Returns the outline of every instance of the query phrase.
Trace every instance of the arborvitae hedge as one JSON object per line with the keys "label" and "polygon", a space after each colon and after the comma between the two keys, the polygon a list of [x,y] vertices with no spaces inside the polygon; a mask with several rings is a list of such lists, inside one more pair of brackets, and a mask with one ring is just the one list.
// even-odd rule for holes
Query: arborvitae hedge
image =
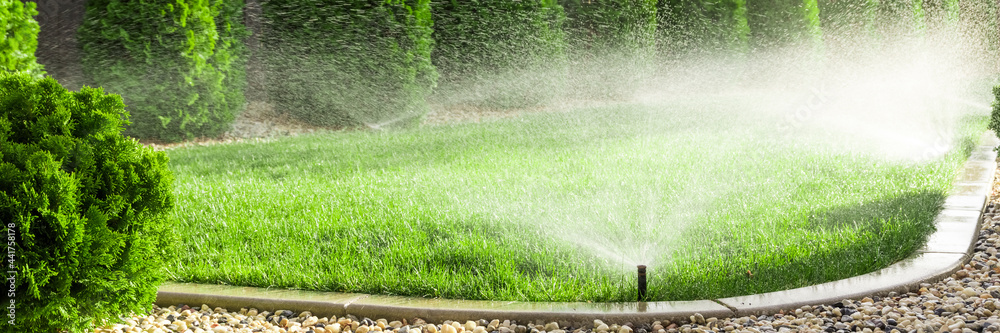
{"label": "arborvitae hedge", "polygon": [[561,0],[567,14],[567,29],[570,48],[567,52],[570,60],[570,79],[567,84],[570,98],[577,99],[629,98],[652,75],[656,51],[657,0]]}
{"label": "arborvitae hedge", "polygon": [[658,4],[657,16],[658,26],[657,35],[659,53],[670,55],[681,55],[686,53],[700,51],[715,52],[719,51],[726,52],[744,53],[748,51],[748,37],[750,30],[747,21],[747,13],[746,0],[695,1],[685,0],[660,0]]}
{"label": "arborvitae hedge", "polygon": [[841,36],[862,36],[870,34],[873,27],[875,15],[877,12],[877,4],[870,0],[842,0],[838,1],[821,1],[819,4],[821,23],[824,32],[834,35]]}
{"label": "arborvitae hedge", "polygon": [[566,12],[567,20],[567,28],[570,44],[573,48],[597,54],[613,53],[617,55],[624,54],[649,56],[654,52],[656,30],[657,26],[657,0],[563,0],[559,2]]}
{"label": "arborvitae hedge", "polygon": [[[7,246],[14,248],[5,254],[4,267],[14,266],[17,273],[13,281],[4,281],[15,285],[15,323],[11,326],[6,317],[0,324],[3,332],[84,332],[89,325],[121,320],[119,316],[146,311],[155,299],[157,286],[162,280],[163,257],[172,241],[165,218],[166,211],[172,206],[171,175],[167,169],[167,157],[120,134],[128,116],[120,96],[104,94],[102,90],[85,87],[79,92],[69,92],[50,77],[38,81],[25,73],[13,74],[0,73],[0,218]],[[10,296],[3,303],[7,307]]]}
{"label": "arborvitae hedge", "polygon": [[429,109],[425,99],[436,85],[437,73],[430,60],[432,46],[431,29],[432,24],[429,0],[353,0],[349,1],[319,0],[270,0],[262,3],[265,29],[262,45],[266,53],[264,61],[268,69],[268,94],[276,109],[313,124],[331,126],[369,124],[410,124],[419,122]]}
{"label": "arborvitae hedge", "polygon": [[760,0],[756,1],[747,1],[748,23],[751,33],[750,43],[758,47],[767,47],[793,45],[805,42],[811,44],[816,48],[821,47],[823,41],[818,0]]}
{"label": "arborvitae hedge", "polygon": [[561,6],[554,0],[495,1],[491,0],[433,0],[434,38],[436,45],[433,55],[434,63],[442,74],[442,87],[453,95],[468,99],[466,102],[492,107],[522,107],[538,104],[557,96],[561,87],[566,55],[566,41],[563,29],[565,14]]}
{"label": "arborvitae hedge", "polygon": [[41,65],[36,62],[35,52],[37,47],[37,37],[40,30],[37,22],[32,17],[38,14],[35,2],[24,3],[18,0],[0,0],[0,39],[0,69],[10,72],[24,71],[38,78],[45,74]]}
{"label": "arborvitae hedge", "polygon": [[1000,4],[990,0],[974,0],[976,1],[963,2],[961,12],[959,16],[960,24],[966,28],[970,37],[985,49],[991,51],[995,59],[999,56],[1000,48]]}
{"label": "arborvitae hedge", "polygon": [[175,141],[202,136],[216,136],[227,130],[245,103],[245,48],[241,42],[246,33],[242,23],[242,0],[159,0],[139,1],[117,0],[88,0],[85,20],[79,32],[79,39],[84,51],[83,60],[84,70],[94,84],[102,86],[110,92],[122,95],[132,112],[132,125],[126,129],[129,135],[166,141]]}

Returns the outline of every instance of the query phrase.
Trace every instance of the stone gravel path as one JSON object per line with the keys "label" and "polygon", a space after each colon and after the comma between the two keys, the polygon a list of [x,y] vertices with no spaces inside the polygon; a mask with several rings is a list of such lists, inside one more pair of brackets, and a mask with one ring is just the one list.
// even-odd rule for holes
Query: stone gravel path
{"label": "stone gravel path", "polygon": [[983,221],[971,260],[960,270],[939,282],[922,284],[919,289],[902,294],[892,293],[883,297],[868,297],[860,299],[846,299],[838,303],[807,306],[785,313],[733,318],[705,318],[697,313],[684,322],[669,322],[606,324],[598,320],[584,327],[566,327],[556,323],[523,323],[487,318],[478,321],[429,323],[414,318],[412,322],[352,317],[319,318],[308,312],[297,313],[278,309],[224,309],[207,305],[161,308],[154,305],[151,314],[127,318],[126,323],[95,329],[94,332],[198,333],[249,332],[366,333],[382,332],[403,333],[662,333],[751,332],[866,332],[936,333],[1000,332],[1000,258],[997,254],[1000,245],[1000,203],[997,196],[999,187],[995,181],[993,194]]}

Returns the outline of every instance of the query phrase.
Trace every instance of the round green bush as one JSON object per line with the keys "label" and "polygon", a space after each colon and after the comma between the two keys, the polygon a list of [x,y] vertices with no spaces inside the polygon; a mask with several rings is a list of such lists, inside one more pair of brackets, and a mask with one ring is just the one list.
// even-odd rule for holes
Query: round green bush
{"label": "round green bush", "polygon": [[429,109],[425,99],[436,85],[437,73],[429,58],[433,44],[429,0],[365,0],[343,1],[321,0],[271,0],[262,3],[265,31],[262,42],[266,54],[263,58],[269,72],[267,84],[269,98],[279,111],[310,123],[323,126],[394,125],[419,123]]}
{"label": "round green bush", "polygon": [[110,92],[122,95],[132,112],[132,124],[127,129],[127,135],[170,142],[205,136],[217,136],[226,131],[245,104],[245,48],[242,41],[246,34],[242,21],[243,1],[215,0],[155,0],[151,1],[91,0],[87,2],[86,16],[78,35],[83,51],[83,69],[95,86],[102,86]]}
{"label": "round green bush", "polygon": [[120,320],[119,316],[134,312],[148,311],[156,295],[156,288],[163,278],[163,257],[173,242],[166,230],[166,211],[172,207],[171,176],[164,153],[154,151],[121,134],[128,117],[120,96],[106,94],[100,89],[85,87],[79,92],[69,92],[51,77],[39,80],[22,73],[14,74],[0,73],[0,215],[7,246],[3,271],[16,271],[13,279],[5,282],[4,291],[13,283],[14,295],[7,294],[3,307],[7,308],[13,302],[16,312],[13,326],[7,317],[0,324],[3,332],[81,332],[91,325]]}
{"label": "round green bush", "polygon": [[0,29],[4,29],[0,33],[0,69],[10,72],[25,71],[39,79],[44,74],[43,67],[36,62],[35,52],[37,47],[37,36],[40,30],[39,25],[32,17],[38,14],[35,2],[24,3],[18,0],[0,0]]}

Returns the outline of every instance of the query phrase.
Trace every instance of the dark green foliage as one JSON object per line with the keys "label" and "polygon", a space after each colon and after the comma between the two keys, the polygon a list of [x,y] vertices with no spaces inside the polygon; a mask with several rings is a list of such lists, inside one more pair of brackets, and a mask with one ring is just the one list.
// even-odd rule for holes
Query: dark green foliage
{"label": "dark green foliage", "polygon": [[861,36],[869,34],[875,23],[874,17],[877,10],[877,3],[872,0],[842,0],[838,1],[823,1],[819,3],[822,26],[825,32],[835,35],[857,35]]}
{"label": "dark green foliage", "polygon": [[921,2],[924,17],[924,21],[927,29],[932,30],[938,30],[943,28],[947,29],[955,26],[958,21],[960,12],[959,0],[940,0],[936,1]]}
{"label": "dark green foliage", "polygon": [[11,72],[22,71],[29,73],[37,78],[41,77],[44,73],[42,66],[36,62],[35,53],[37,46],[37,38],[39,31],[39,25],[32,17],[38,14],[35,2],[24,3],[18,0],[0,0],[0,29],[4,29],[0,33],[0,70]]}
{"label": "dark green foliage", "polygon": [[658,4],[658,35],[660,52],[666,54],[681,54],[693,51],[735,51],[740,54],[747,51],[747,39],[750,32],[747,22],[746,0],[727,0],[713,1],[691,0],[660,0]]}
{"label": "dark green foliage", "polygon": [[83,62],[85,73],[95,85],[99,85],[111,92],[121,94],[132,111],[132,125],[126,129],[128,135],[166,141],[175,141],[201,136],[216,136],[225,131],[244,106],[245,72],[245,50],[241,40],[246,34],[242,24],[242,1],[216,0],[158,0],[152,1],[92,0],[87,3],[86,19],[78,34],[84,51]]}
{"label": "dark green foliage", "polygon": [[10,265],[16,266],[16,329],[3,319],[4,332],[53,332],[59,329],[81,332],[93,323],[113,321],[128,313],[146,311],[156,295],[156,288],[163,278],[163,256],[171,240],[166,231],[165,212],[172,206],[171,179],[165,154],[153,151],[120,134],[128,116],[120,96],[104,94],[102,90],[85,87],[79,92],[69,92],[50,77],[37,81],[26,74],[0,74],[0,218],[14,257],[5,258],[5,272]]}
{"label": "dark green foliage", "polygon": [[815,49],[822,46],[822,31],[820,27],[820,14],[817,0],[760,0],[747,2],[748,18],[748,25],[751,31],[750,38],[751,44],[758,47],[765,47],[794,45],[805,42],[811,43]]}
{"label": "dark green foliage", "polygon": [[965,27],[971,40],[984,50],[989,51],[993,59],[1000,59],[997,53],[1000,48],[1000,3],[990,0],[974,0],[976,1],[961,2],[960,13],[958,18],[960,26]]}
{"label": "dark green foliage", "polygon": [[[1000,136],[1000,86],[993,87],[993,92],[995,99],[992,106],[992,110],[988,128],[994,131],[999,138]],[[1000,150],[1000,146],[996,149]]]}
{"label": "dark green foliage", "polygon": [[924,8],[924,4],[923,0],[911,0],[911,4],[910,8],[912,17],[912,23],[913,31],[918,34],[923,34],[927,28],[926,17],[926,12]]}
{"label": "dark green foliage", "polygon": [[868,7],[872,9],[873,14],[871,20],[875,21],[872,30],[873,35],[880,38],[897,36],[902,35],[919,36],[925,33],[927,26],[924,0],[869,0]]}
{"label": "dark green foliage", "polygon": [[563,0],[559,2],[566,12],[568,37],[571,46],[578,50],[585,50],[589,53],[603,54],[608,52],[647,56],[652,54],[655,43],[655,36],[657,25],[657,0]]}
{"label": "dark green foliage", "polygon": [[610,98],[615,99],[626,98],[635,92],[653,72],[656,41],[657,13],[656,0],[561,0],[567,14],[567,29],[570,48],[567,53],[570,59],[572,79],[569,83],[570,98],[575,99]]}
{"label": "dark green foliage", "polygon": [[456,95],[471,98],[471,103],[494,107],[522,107],[538,104],[556,96],[562,84],[560,72],[565,64],[565,34],[562,29],[566,17],[561,7],[553,0],[498,1],[476,0],[433,0],[432,4],[435,28],[434,35],[436,45],[433,55],[434,63],[442,73],[442,87]]}
{"label": "dark green foliage", "polygon": [[565,38],[561,29],[565,18],[561,7],[553,1],[541,0],[513,1],[463,1],[441,0],[432,2],[435,26],[434,37],[437,44],[433,54],[434,62],[446,77],[473,75],[486,69],[499,68],[514,68],[526,65],[535,65],[547,63],[561,56],[564,51]]}
{"label": "dark green foliage", "polygon": [[262,3],[266,32],[261,43],[266,49],[265,61],[269,71],[268,94],[278,110],[314,124],[330,126],[388,123],[418,123],[428,110],[425,98],[436,85],[437,73],[430,60],[433,43],[429,0],[338,1],[328,0],[271,0]]}
{"label": "dark green foliage", "polygon": [[988,8],[986,10],[988,17],[986,21],[991,24],[987,29],[987,41],[991,50],[996,54],[996,52],[1000,51],[1000,2],[994,5],[989,3],[982,6]]}

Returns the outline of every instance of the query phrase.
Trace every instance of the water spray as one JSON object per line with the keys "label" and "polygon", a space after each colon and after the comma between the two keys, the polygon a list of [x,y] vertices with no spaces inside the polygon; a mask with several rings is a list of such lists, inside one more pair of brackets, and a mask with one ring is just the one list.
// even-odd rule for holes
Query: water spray
{"label": "water spray", "polygon": [[647,285],[646,274],[646,265],[637,265],[638,273],[638,302],[644,302],[646,298]]}

